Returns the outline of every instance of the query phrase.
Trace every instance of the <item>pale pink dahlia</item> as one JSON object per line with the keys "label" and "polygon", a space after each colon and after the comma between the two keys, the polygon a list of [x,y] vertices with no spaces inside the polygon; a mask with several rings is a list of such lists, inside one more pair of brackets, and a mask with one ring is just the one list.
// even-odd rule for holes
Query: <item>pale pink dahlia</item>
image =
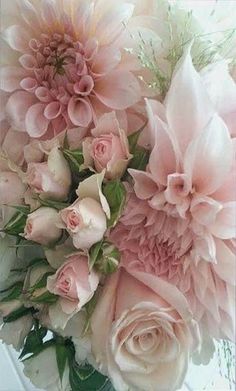
{"label": "pale pink dahlia", "polygon": [[[150,143],[152,150],[147,171],[129,170],[135,181],[134,189],[136,194],[131,196],[123,217],[111,236],[122,252],[124,265],[155,274],[177,286],[186,296],[196,319],[214,336],[233,339],[235,267],[235,197],[235,165],[233,159],[235,140],[230,135],[232,119],[235,115],[236,99],[236,91],[235,84],[228,74],[220,72],[210,68],[205,70],[203,80],[195,70],[188,52],[178,64],[164,105],[154,101],[147,102],[150,125]],[[220,88],[213,83],[212,70],[218,76],[214,82],[219,84]],[[223,90],[224,100],[219,96]]]}
{"label": "pale pink dahlia", "polygon": [[7,94],[6,115],[12,126],[17,129],[22,131],[26,130],[31,137],[41,137],[47,133],[47,137],[51,137],[67,128],[72,128],[77,126],[86,127],[99,116],[103,113],[113,110],[123,110],[137,103],[140,98],[140,90],[138,81],[132,73],[132,63],[126,64],[123,60],[124,54],[122,46],[125,27],[132,15],[134,6],[122,0],[118,2],[101,0],[43,0],[39,1],[29,0],[20,0],[18,6],[12,1],[7,6],[8,0],[3,0],[3,9],[10,8],[8,20],[10,25],[3,32],[3,37],[10,49],[4,59],[6,66],[1,67],[1,89]]}

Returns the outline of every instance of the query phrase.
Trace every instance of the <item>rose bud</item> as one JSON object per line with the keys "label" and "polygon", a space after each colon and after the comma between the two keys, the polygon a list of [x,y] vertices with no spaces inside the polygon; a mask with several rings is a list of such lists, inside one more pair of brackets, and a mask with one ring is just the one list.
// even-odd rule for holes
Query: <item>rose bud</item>
{"label": "rose bud", "polygon": [[58,226],[60,221],[58,212],[55,209],[47,207],[41,207],[32,213],[28,215],[23,235],[27,240],[31,240],[38,243],[46,246],[51,244],[55,242],[60,238],[62,231]]}
{"label": "rose bud", "polygon": [[47,289],[54,294],[60,296],[60,304],[62,311],[68,314],[73,314],[79,311],[92,297],[99,283],[99,275],[93,270],[89,271],[88,261],[88,257],[83,254],[77,253],[68,257],[66,262],[61,266],[53,276],[49,276],[47,280]]}
{"label": "rose bud", "polygon": [[108,179],[114,179],[122,176],[127,166],[129,161],[132,156],[129,152],[128,140],[125,131],[119,127],[119,123],[114,112],[103,115],[100,119],[96,128],[91,131],[93,137],[89,137],[84,141],[83,146],[84,162],[85,166],[94,166],[97,171],[101,173],[104,169],[106,170],[105,177]]}
{"label": "rose bud", "polygon": [[74,204],[67,208],[62,210],[60,213],[61,218],[64,224],[64,226],[70,234],[72,238],[74,246],[79,249],[86,249],[90,248],[93,244],[101,240],[103,237],[107,227],[106,220],[106,216],[100,203],[92,198],[86,197],[81,200],[77,200]]}
{"label": "rose bud", "polygon": [[27,182],[32,189],[37,193],[41,195],[41,198],[46,198],[58,200],[65,200],[68,195],[71,183],[71,173],[68,164],[61,151],[56,147],[51,150],[49,154],[47,162],[39,163],[29,163],[26,178]]}

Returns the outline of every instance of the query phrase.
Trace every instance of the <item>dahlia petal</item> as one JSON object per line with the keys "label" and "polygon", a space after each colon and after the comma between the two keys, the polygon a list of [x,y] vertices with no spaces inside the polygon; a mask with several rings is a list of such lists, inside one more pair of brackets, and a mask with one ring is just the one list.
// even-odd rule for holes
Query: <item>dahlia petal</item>
{"label": "dahlia petal", "polygon": [[56,12],[57,8],[57,5],[55,1],[53,0],[41,0],[42,13],[42,17],[49,27],[54,27],[58,20],[59,19]]}
{"label": "dahlia petal", "polygon": [[197,139],[192,141],[192,142],[187,149],[184,159],[184,171],[192,180],[192,185],[197,193],[207,195],[211,194],[217,190],[224,181],[231,167],[233,158],[233,147],[228,130],[225,124],[219,116],[215,114],[210,123],[201,133]]}
{"label": "dahlia petal", "polygon": [[215,222],[209,226],[209,229],[212,234],[217,237],[221,239],[230,239],[236,237],[236,202],[229,202],[224,204],[222,209],[217,214]]}
{"label": "dahlia petal", "polygon": [[155,129],[154,129],[156,137],[156,141],[149,160],[149,168],[153,178],[158,183],[165,185],[167,184],[167,178],[169,174],[176,172],[177,168],[177,160],[173,144],[171,138],[160,119],[156,116],[154,117],[155,123]]}
{"label": "dahlia petal", "polygon": [[10,97],[6,105],[6,114],[9,121],[12,127],[16,129],[16,130],[25,131],[25,117],[28,110],[36,101],[35,97],[31,94],[25,91],[18,91],[13,94]]}
{"label": "dahlia petal", "polygon": [[1,90],[3,90],[7,92],[12,92],[18,89],[20,89],[20,82],[26,75],[26,74],[25,70],[19,67],[10,66],[0,67],[0,80],[1,84],[0,86]]}
{"label": "dahlia petal", "polygon": [[107,45],[114,41],[118,36],[124,29],[125,25],[132,15],[134,10],[134,5],[127,3],[123,3],[111,8],[111,9],[104,13],[104,14],[100,19],[97,25],[95,34],[98,38],[101,45]]}
{"label": "dahlia petal", "polygon": [[88,61],[92,60],[96,56],[98,49],[98,43],[97,39],[93,38],[90,38],[86,43],[84,49],[84,57],[86,61]]}
{"label": "dahlia petal", "polygon": [[205,233],[205,235],[196,237],[194,241],[194,245],[196,252],[197,256],[198,256],[202,257],[205,261],[213,263],[216,263],[216,253],[215,242],[211,234],[209,234]]}
{"label": "dahlia petal", "polygon": [[230,201],[234,201],[236,198],[235,184],[236,182],[236,158],[235,160],[236,154],[236,139],[233,139],[232,142],[234,150],[234,154],[233,165],[230,171],[222,184],[217,190],[214,194],[211,195],[211,197],[219,201],[227,202]]}
{"label": "dahlia petal", "polygon": [[61,113],[61,104],[58,102],[50,102],[45,108],[44,112],[44,116],[49,120],[57,118]]}
{"label": "dahlia petal", "polygon": [[37,80],[29,77],[25,78],[20,82],[20,84],[21,88],[29,92],[34,92],[36,89],[38,85]]}
{"label": "dahlia petal", "polygon": [[32,70],[38,66],[36,59],[33,55],[27,54],[23,54],[19,59],[19,61],[23,68],[27,69],[28,70]]}
{"label": "dahlia petal", "polygon": [[13,25],[4,30],[3,33],[3,37],[10,47],[15,50],[23,53],[28,52],[29,48],[28,44],[30,39],[30,35],[25,29],[18,25]]}
{"label": "dahlia petal", "polygon": [[94,10],[94,4],[93,2],[89,2],[86,0],[81,0],[75,14],[75,21],[79,27],[80,32],[81,40],[82,41],[88,37],[88,30],[90,26],[91,21]]}
{"label": "dahlia petal", "polygon": [[163,105],[159,102],[155,100],[147,99],[145,98],[147,114],[148,114],[149,128],[149,135],[150,141],[149,139],[152,148],[154,147],[156,139],[155,126],[156,121],[156,117],[160,119],[163,123],[166,122],[165,111],[165,109]]}
{"label": "dahlia petal", "polygon": [[233,286],[235,286],[235,274],[236,270],[235,259],[235,255],[229,248],[224,241],[217,239],[215,239],[216,249],[216,257],[217,263],[213,265],[213,267],[220,279],[222,279],[229,284]]}
{"label": "dahlia petal", "polygon": [[111,47],[107,46],[100,48],[100,49],[96,55],[93,60],[92,71],[95,74],[99,75],[103,75],[108,73],[114,69],[120,62],[121,58],[121,55],[120,50],[114,47],[110,46]]}
{"label": "dahlia petal", "polygon": [[152,197],[157,191],[158,189],[156,184],[153,180],[150,174],[146,173],[147,172],[140,171],[133,169],[129,169],[128,171],[134,180],[135,181],[134,186],[134,190],[138,198],[143,199],[148,199]]}
{"label": "dahlia petal", "polygon": [[218,212],[222,209],[222,205],[213,199],[209,197],[198,197],[198,196],[192,199],[190,210],[193,217],[197,222],[203,225],[208,225],[214,222],[216,218]]}
{"label": "dahlia petal", "polygon": [[127,71],[121,71],[117,70],[117,71],[112,72],[96,81],[94,91],[97,97],[102,103],[111,108],[117,110],[123,110],[133,105],[139,101],[140,97],[140,88],[139,84],[137,80],[133,74]]}
{"label": "dahlia petal", "polygon": [[49,124],[49,120],[44,116],[45,104],[41,103],[37,103],[30,107],[26,114],[25,122],[26,126],[26,129],[28,133],[31,137],[40,137],[46,133]]}
{"label": "dahlia petal", "polygon": [[212,117],[213,113],[213,108],[200,77],[193,66],[189,47],[186,53],[177,65],[166,100],[166,114],[171,131],[176,135],[181,153],[184,152],[190,141],[200,133],[206,126]]}
{"label": "dahlia petal", "polygon": [[38,29],[39,27],[39,23],[36,10],[35,9],[33,5],[27,0],[21,0],[20,5],[19,3],[20,8],[20,12],[22,17],[25,21],[31,28]]}
{"label": "dahlia petal", "polygon": [[166,200],[171,204],[175,204],[183,201],[186,196],[188,196],[189,193],[191,189],[191,185],[188,177],[184,174],[175,173],[173,174],[168,175],[167,182],[167,187],[165,191]]}
{"label": "dahlia petal", "polygon": [[232,77],[230,76],[227,61],[223,60],[225,61],[220,61],[214,64],[211,64],[204,68],[200,73],[203,81],[206,87],[207,91],[210,96],[211,100],[214,104],[218,113],[222,116],[228,113],[235,111],[236,101],[236,84]]}
{"label": "dahlia petal", "polygon": [[91,123],[92,119],[92,110],[90,105],[86,100],[74,97],[72,97],[69,102],[68,107],[68,113],[69,117],[73,124],[77,126],[86,127]]}

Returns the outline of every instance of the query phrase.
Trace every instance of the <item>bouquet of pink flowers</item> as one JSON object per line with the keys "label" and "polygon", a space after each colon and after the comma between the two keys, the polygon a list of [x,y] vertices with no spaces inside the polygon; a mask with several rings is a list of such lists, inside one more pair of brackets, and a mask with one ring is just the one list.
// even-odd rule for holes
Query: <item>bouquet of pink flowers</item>
{"label": "bouquet of pink flowers", "polygon": [[184,381],[189,362],[209,363],[214,349],[213,339],[234,341],[235,231],[235,180],[236,90],[235,77],[236,33],[233,24],[236,8],[235,2],[195,1],[195,7],[188,1],[147,0],[2,0],[1,83],[0,188],[0,338],[20,352],[25,374],[36,386],[47,390],[98,391],[170,391],[179,389]]}

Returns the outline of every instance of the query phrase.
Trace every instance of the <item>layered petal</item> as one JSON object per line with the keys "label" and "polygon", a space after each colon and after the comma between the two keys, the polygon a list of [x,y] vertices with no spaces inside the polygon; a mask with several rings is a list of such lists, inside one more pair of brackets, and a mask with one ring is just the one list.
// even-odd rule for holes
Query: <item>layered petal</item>
{"label": "layered petal", "polygon": [[213,107],[204,87],[203,82],[193,66],[189,47],[177,66],[173,77],[171,85],[166,98],[166,115],[171,132],[176,136],[180,151],[184,152],[191,141],[202,132],[211,119],[214,112]]}
{"label": "layered petal", "polygon": [[45,104],[41,103],[36,103],[36,104],[30,107],[26,114],[25,123],[27,132],[28,132],[31,137],[39,137],[43,136],[46,132],[49,124],[49,119],[46,118],[44,114],[45,110]]}
{"label": "layered petal", "polygon": [[231,167],[233,155],[233,147],[228,130],[222,119],[215,114],[210,123],[201,133],[196,140],[193,140],[189,145],[186,152],[184,160],[184,171],[191,179],[195,191],[201,194],[207,195],[211,194],[217,190],[223,182]]}
{"label": "layered petal", "polygon": [[119,110],[123,110],[133,105],[139,101],[140,97],[140,89],[139,84],[136,78],[130,72],[124,71],[114,71],[96,81],[94,91],[96,95],[102,103],[112,109]]}

